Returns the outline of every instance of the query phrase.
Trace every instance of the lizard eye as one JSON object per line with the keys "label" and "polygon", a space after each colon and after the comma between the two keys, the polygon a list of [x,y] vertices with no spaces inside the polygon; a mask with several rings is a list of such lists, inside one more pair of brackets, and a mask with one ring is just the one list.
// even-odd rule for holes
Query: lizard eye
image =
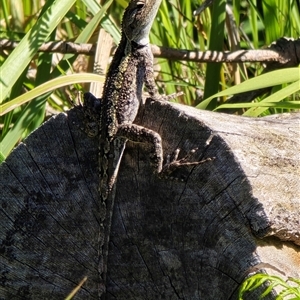
{"label": "lizard eye", "polygon": [[138,1],[136,7],[138,9],[140,9],[144,7],[145,3],[142,1]]}
{"label": "lizard eye", "polygon": [[[139,13],[144,6],[145,6],[145,2],[143,1],[138,1],[135,6],[131,13],[130,14],[130,19],[132,19],[132,20],[136,18],[137,14],[139,14]],[[136,26],[132,24],[131,26],[135,27]]]}
{"label": "lizard eye", "polygon": [[136,5],[136,7],[134,9],[132,14],[135,16],[145,5],[145,3],[141,1],[139,1]]}
{"label": "lizard eye", "polygon": [[137,1],[137,2],[133,9],[132,10],[131,14],[130,12],[130,17],[131,19],[135,18],[135,17],[140,10],[145,6],[145,1],[141,0],[139,1]]}

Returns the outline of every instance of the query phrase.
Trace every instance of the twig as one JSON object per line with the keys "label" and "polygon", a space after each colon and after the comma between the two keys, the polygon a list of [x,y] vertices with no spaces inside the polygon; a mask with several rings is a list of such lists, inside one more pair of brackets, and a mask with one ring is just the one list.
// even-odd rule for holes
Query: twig
{"label": "twig", "polygon": [[[84,43],[78,44],[78,43],[59,41],[61,42],[49,42],[45,43],[39,48],[39,52],[50,52],[54,53],[73,54],[83,54],[91,56],[95,54],[96,45],[92,44],[82,44]],[[13,41],[6,39],[0,39],[0,48],[2,51],[5,50],[12,50],[18,46],[19,42]]]}
{"label": "twig", "polygon": [[[155,57],[164,58],[172,60],[176,60],[200,62],[214,62],[218,63],[225,62],[264,62],[268,63],[273,62],[290,66],[299,64],[300,60],[300,39],[296,40],[282,38],[270,46],[270,49],[258,50],[240,50],[232,52],[227,51],[223,52],[215,51],[204,51],[206,52],[177,49],[165,47],[161,47],[154,45],[150,46]],[[91,44],[78,44],[70,42],[49,42],[44,44],[40,47],[39,52],[57,52],[65,54],[67,53],[80,54],[91,56],[95,54],[95,45]],[[5,39],[0,39],[0,47],[1,51],[14,49],[18,44],[18,42],[12,41]],[[282,46],[284,40],[285,45],[283,48]],[[289,52],[285,50],[289,48]]]}

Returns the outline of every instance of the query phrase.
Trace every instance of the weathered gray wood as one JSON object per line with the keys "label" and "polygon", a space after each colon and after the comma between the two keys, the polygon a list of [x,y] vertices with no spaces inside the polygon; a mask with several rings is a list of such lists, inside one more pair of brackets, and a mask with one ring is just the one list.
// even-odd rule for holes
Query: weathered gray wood
{"label": "weathered gray wood", "polygon": [[73,110],[69,115],[61,114],[53,118],[28,137],[24,143],[20,144],[0,167],[1,213],[0,217],[1,227],[1,258],[0,262],[1,278],[0,299],[64,299],[68,294],[79,282],[85,276],[89,277],[84,289],[79,292],[79,296],[83,299],[88,299],[91,294],[96,294],[98,240],[99,236],[99,228],[98,224],[99,214],[96,189],[97,176],[95,163],[97,151],[93,140],[86,139],[78,127],[79,123]]}
{"label": "weathered gray wood", "polygon": [[[108,266],[107,299],[235,299],[239,285],[250,272],[261,263],[274,263],[261,259],[257,252],[258,239],[272,235],[299,245],[299,219],[297,209],[299,202],[299,114],[285,115],[260,119],[252,119],[200,111],[188,107],[148,101],[137,122],[160,133],[163,139],[165,155],[172,154],[176,148],[181,148],[180,157],[184,157],[191,149],[199,148],[189,160],[214,159],[192,167],[182,167],[171,175],[183,181],[154,177],[147,158],[147,149],[142,145],[128,144],[119,174],[113,219]],[[0,264],[1,274],[0,299],[62,299],[79,283],[85,275],[89,278],[77,295],[77,299],[97,299],[97,269],[98,239],[104,237],[98,226],[101,212],[97,202],[97,140],[88,138],[81,130],[83,116],[74,109],[65,114],[61,114],[49,120],[17,147],[6,161],[0,167],[0,186],[1,204],[0,227]],[[288,265],[288,269],[295,271],[299,267]],[[252,294],[246,299],[257,299],[257,294]]]}

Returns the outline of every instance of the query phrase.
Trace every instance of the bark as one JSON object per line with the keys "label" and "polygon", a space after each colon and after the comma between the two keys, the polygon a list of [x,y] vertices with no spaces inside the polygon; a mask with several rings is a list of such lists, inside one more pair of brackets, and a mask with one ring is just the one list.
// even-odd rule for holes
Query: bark
{"label": "bark", "polygon": [[[274,69],[286,67],[298,66],[300,58],[300,39],[296,39],[283,37],[279,39],[269,46],[268,49],[245,50],[229,51],[203,51],[180,49],[151,45],[151,49],[153,53],[154,57],[165,58],[169,60],[175,60],[201,62],[214,62],[218,63],[223,62],[264,62],[271,66]],[[41,45],[39,52],[82,54],[89,56],[95,56],[96,46],[93,44],[76,43],[63,41],[57,42],[48,42]],[[1,38],[0,41],[0,49],[11,50],[15,49],[18,46],[19,42]]]}
{"label": "bark", "polygon": [[[299,277],[300,226],[299,221],[299,128],[300,114],[286,114],[257,119],[246,118],[198,110],[184,106],[148,100],[144,109],[140,111],[137,123],[161,133],[165,155],[172,155],[176,149],[180,149],[179,158],[185,158],[194,149],[198,149],[188,157],[188,161],[203,161],[195,166],[182,166],[176,169],[166,178],[159,178],[153,174],[148,161],[148,149],[143,145],[128,143],[122,162],[118,178],[110,241],[108,264],[107,299],[237,299],[237,293],[240,283],[250,274],[263,271],[284,273],[288,276]],[[98,174],[97,157],[97,139],[88,138],[82,130],[84,118],[78,109],[73,109],[64,114],[59,114],[44,124],[17,147],[0,167],[1,214],[0,219],[0,266],[1,274],[0,299],[63,299],[87,275],[87,280],[74,299],[98,299],[97,285],[98,241],[101,237],[99,223],[101,212],[97,197]],[[258,299],[257,293],[250,293],[246,299]]]}

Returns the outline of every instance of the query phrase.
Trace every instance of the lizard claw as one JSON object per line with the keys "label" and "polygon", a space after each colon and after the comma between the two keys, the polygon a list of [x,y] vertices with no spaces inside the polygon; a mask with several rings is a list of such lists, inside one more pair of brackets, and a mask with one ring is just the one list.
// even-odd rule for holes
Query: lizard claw
{"label": "lizard claw", "polygon": [[181,92],[174,93],[167,95],[160,95],[160,99],[164,101],[169,101],[180,96],[184,95],[184,94],[181,90]]}
{"label": "lizard claw", "polygon": [[185,94],[181,91],[181,92],[174,93],[167,95],[162,95],[158,93],[153,95],[151,94],[150,93],[150,97],[152,100],[159,101],[170,101],[170,100],[180,96]]}
{"label": "lizard claw", "polygon": [[160,173],[159,172],[159,177],[164,178],[162,177],[169,178],[174,178],[178,180],[185,181],[182,179],[177,178],[171,176],[172,172],[181,167],[187,166],[185,167],[195,166],[215,159],[215,157],[209,158],[204,159],[200,161],[188,161],[193,154],[199,149],[197,148],[193,148],[195,149],[190,150],[188,154],[184,157],[180,159],[178,159],[179,153],[180,153],[180,149],[176,149],[172,155],[172,156],[168,155],[165,163]]}

